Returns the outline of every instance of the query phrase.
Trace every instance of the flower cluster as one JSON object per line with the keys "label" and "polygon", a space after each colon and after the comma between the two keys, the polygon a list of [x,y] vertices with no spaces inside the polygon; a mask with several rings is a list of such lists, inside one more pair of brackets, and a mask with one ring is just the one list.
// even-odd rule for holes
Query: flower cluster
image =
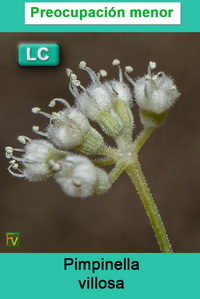
{"label": "flower cluster", "polygon": [[[54,99],[50,102],[49,107],[53,108],[57,102],[63,105],[63,109],[57,112],[48,113],[44,112],[37,106],[32,109],[33,113],[45,116],[48,120],[48,125],[42,132],[38,126],[33,126],[33,131],[46,139],[31,139],[25,136],[19,136],[18,140],[24,145],[23,149],[6,146],[6,156],[10,161],[9,171],[13,176],[26,179],[32,182],[44,180],[52,175],[56,181],[67,195],[79,197],[85,197],[95,194],[100,194],[108,190],[113,182],[118,176],[116,169],[119,169],[119,165],[125,165],[120,169],[124,170],[128,163],[125,164],[127,149],[131,155],[131,149],[134,145],[132,134],[134,126],[134,119],[131,109],[135,101],[139,108],[141,121],[144,127],[158,126],[162,123],[169,109],[174,103],[180,94],[177,90],[172,78],[168,77],[162,72],[155,74],[151,72],[156,66],[154,62],[150,62],[148,68],[148,74],[133,81],[129,74],[134,70],[131,66],[126,66],[124,73],[127,80],[133,85],[133,91],[126,82],[125,83],[119,59],[115,59],[112,64],[118,67],[119,71],[119,76],[118,80],[107,80],[102,79],[108,74],[105,70],[101,70],[97,73],[88,67],[84,61],[80,61],[79,68],[84,71],[90,76],[91,82],[87,87],[83,86],[71,69],[66,69],[69,80],[69,89],[74,97],[75,103],[72,108],[68,102],[63,99]],[[101,133],[91,126],[90,121],[97,123],[102,131],[114,139],[117,146],[115,149],[107,146]],[[110,174],[98,166],[110,165],[111,164],[117,164]],[[100,159],[88,159],[92,155],[101,155]],[[16,156],[16,152],[21,152],[21,157]]]}

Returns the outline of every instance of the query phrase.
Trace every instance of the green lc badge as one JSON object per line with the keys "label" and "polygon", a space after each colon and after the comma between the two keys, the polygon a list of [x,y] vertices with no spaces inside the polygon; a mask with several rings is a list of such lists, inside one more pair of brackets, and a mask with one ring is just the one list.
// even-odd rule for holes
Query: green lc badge
{"label": "green lc badge", "polygon": [[18,48],[18,61],[19,65],[24,66],[58,66],[60,61],[60,51],[59,45],[55,44],[20,44]]}

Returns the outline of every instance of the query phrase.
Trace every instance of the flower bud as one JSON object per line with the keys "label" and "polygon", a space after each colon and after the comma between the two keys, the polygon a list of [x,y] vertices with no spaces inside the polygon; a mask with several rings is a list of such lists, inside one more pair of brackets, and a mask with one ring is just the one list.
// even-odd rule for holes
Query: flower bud
{"label": "flower bud", "polygon": [[54,176],[55,180],[61,187],[65,194],[75,197],[81,197],[83,198],[94,194],[95,190],[98,192],[105,191],[106,185],[106,175],[101,172],[100,173],[98,168],[94,166],[92,162],[88,158],[81,156],[73,155],[69,155],[63,159],[58,162],[60,165],[60,169]]}

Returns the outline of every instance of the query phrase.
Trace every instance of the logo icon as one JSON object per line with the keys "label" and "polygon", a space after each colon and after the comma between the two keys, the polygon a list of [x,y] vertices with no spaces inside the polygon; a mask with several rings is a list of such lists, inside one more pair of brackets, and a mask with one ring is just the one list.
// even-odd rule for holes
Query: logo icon
{"label": "logo icon", "polygon": [[6,232],[6,247],[19,247],[20,245],[20,233],[18,232]]}

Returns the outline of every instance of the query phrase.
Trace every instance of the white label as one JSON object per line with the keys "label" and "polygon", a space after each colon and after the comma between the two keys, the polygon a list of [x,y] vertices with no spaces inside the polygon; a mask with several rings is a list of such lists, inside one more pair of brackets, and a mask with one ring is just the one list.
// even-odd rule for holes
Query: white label
{"label": "white label", "polygon": [[181,25],[181,3],[177,2],[133,2],[129,3],[111,2],[44,2],[27,2],[25,5],[25,24],[28,25]]}

